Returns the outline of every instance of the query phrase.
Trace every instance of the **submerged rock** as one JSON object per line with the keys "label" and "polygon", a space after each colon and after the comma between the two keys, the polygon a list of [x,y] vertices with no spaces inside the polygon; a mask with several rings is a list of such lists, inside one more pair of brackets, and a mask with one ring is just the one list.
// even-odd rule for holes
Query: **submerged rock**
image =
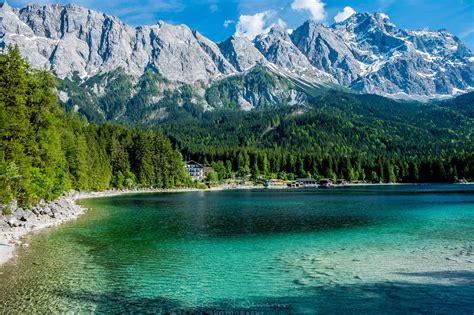
{"label": "submerged rock", "polygon": [[304,278],[299,278],[301,279],[296,279],[292,282],[295,284],[300,285],[308,285],[310,283],[309,280],[308,280]]}

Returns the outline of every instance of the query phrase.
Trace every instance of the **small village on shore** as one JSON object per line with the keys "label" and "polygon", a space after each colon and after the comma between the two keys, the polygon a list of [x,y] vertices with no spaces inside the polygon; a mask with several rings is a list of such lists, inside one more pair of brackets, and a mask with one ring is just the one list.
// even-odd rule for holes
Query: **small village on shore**
{"label": "small village on shore", "polygon": [[[300,188],[326,188],[338,186],[345,186],[349,184],[345,179],[317,178],[296,178],[292,180],[288,179],[268,178],[261,176],[257,179],[252,181],[249,174],[248,176],[233,179],[228,181],[225,186],[232,186],[236,187],[245,186],[259,186],[271,189]],[[194,180],[200,183],[203,183],[209,187],[215,186],[219,185],[215,175],[215,170],[211,167],[192,160],[187,162],[185,166],[188,175]]]}

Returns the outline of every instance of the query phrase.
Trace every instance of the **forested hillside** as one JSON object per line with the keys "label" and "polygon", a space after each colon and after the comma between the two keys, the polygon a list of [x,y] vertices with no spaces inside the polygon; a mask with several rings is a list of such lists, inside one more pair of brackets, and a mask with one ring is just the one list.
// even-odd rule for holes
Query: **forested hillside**
{"label": "forested hillside", "polygon": [[192,85],[173,82],[150,70],[136,80],[120,68],[109,73],[100,75],[96,75],[83,80],[76,75],[71,79],[59,79],[59,87],[62,105],[69,110],[73,110],[86,117],[90,121],[98,123],[109,121],[114,121],[122,124],[141,125],[151,127],[159,125],[160,121],[168,117],[175,118],[176,112],[182,109],[190,113],[202,112],[205,108],[210,109],[226,109],[241,110],[279,108],[290,104],[303,103],[306,99],[306,91],[297,87],[294,83],[262,66],[257,66],[244,74],[234,75],[215,81],[208,88],[203,84]]}
{"label": "forested hillside", "polygon": [[326,177],[389,182],[453,182],[464,178],[473,179],[474,163],[472,133],[474,129],[472,93],[451,100],[434,103],[400,102],[377,96],[352,94],[340,91],[325,91],[308,98],[308,106],[291,106],[246,112],[240,111],[219,110],[191,114],[182,109],[171,117],[162,121],[161,126],[187,157],[211,163],[223,170],[222,164],[227,165],[227,172],[231,170],[242,176],[250,171],[255,178],[260,175],[290,178],[305,176]]}
{"label": "forested hillside", "polygon": [[26,205],[42,199],[50,200],[71,189],[90,191],[111,188],[153,187],[164,188],[191,185],[192,183],[185,173],[181,153],[173,149],[169,140],[159,131],[132,129],[106,124],[100,126],[92,124],[74,114],[66,114],[59,105],[55,89],[56,81],[50,73],[31,69],[21,57],[17,49],[11,49],[5,54],[0,55],[0,204],[16,199],[22,204]]}

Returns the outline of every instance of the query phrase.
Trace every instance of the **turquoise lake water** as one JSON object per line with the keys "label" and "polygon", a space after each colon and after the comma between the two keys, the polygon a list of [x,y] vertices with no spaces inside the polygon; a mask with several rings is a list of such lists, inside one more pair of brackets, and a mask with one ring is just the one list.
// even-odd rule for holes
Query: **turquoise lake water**
{"label": "turquoise lake water", "polygon": [[91,210],[74,222],[42,232],[27,239],[30,247],[20,249],[16,258],[0,268],[0,313],[135,313],[236,311],[262,313],[374,313],[441,313],[474,314],[474,187],[466,185],[426,185],[422,186],[391,186],[357,187],[311,190],[242,190],[131,195],[80,201]]}

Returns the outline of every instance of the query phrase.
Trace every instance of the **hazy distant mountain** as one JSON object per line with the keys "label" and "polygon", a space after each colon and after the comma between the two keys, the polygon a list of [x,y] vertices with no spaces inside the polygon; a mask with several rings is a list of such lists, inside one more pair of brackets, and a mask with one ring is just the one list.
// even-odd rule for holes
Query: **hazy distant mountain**
{"label": "hazy distant mountain", "polygon": [[[167,80],[169,89],[186,84],[197,87],[197,94],[206,99],[206,89],[217,81],[237,76],[244,76],[256,66],[262,66],[277,75],[310,86],[320,86],[338,84],[356,91],[379,94],[399,98],[427,99],[457,94],[474,89],[474,58],[472,52],[456,37],[446,31],[410,31],[399,29],[383,14],[356,13],[345,21],[328,27],[308,20],[290,35],[283,29],[275,27],[267,34],[260,35],[252,42],[245,38],[232,37],[221,43],[215,43],[185,25],[172,25],[162,22],[155,25],[134,28],[111,16],[75,5],[29,5],[21,9],[12,9],[7,3],[0,8],[0,46],[18,45],[23,55],[37,68],[50,68],[59,78],[71,80],[78,77],[84,82],[89,78],[108,74],[122,68],[135,85],[148,70],[154,71]],[[257,106],[258,99],[247,95],[252,101],[244,100],[241,105],[250,108]],[[292,100],[305,99],[288,90]]]}

